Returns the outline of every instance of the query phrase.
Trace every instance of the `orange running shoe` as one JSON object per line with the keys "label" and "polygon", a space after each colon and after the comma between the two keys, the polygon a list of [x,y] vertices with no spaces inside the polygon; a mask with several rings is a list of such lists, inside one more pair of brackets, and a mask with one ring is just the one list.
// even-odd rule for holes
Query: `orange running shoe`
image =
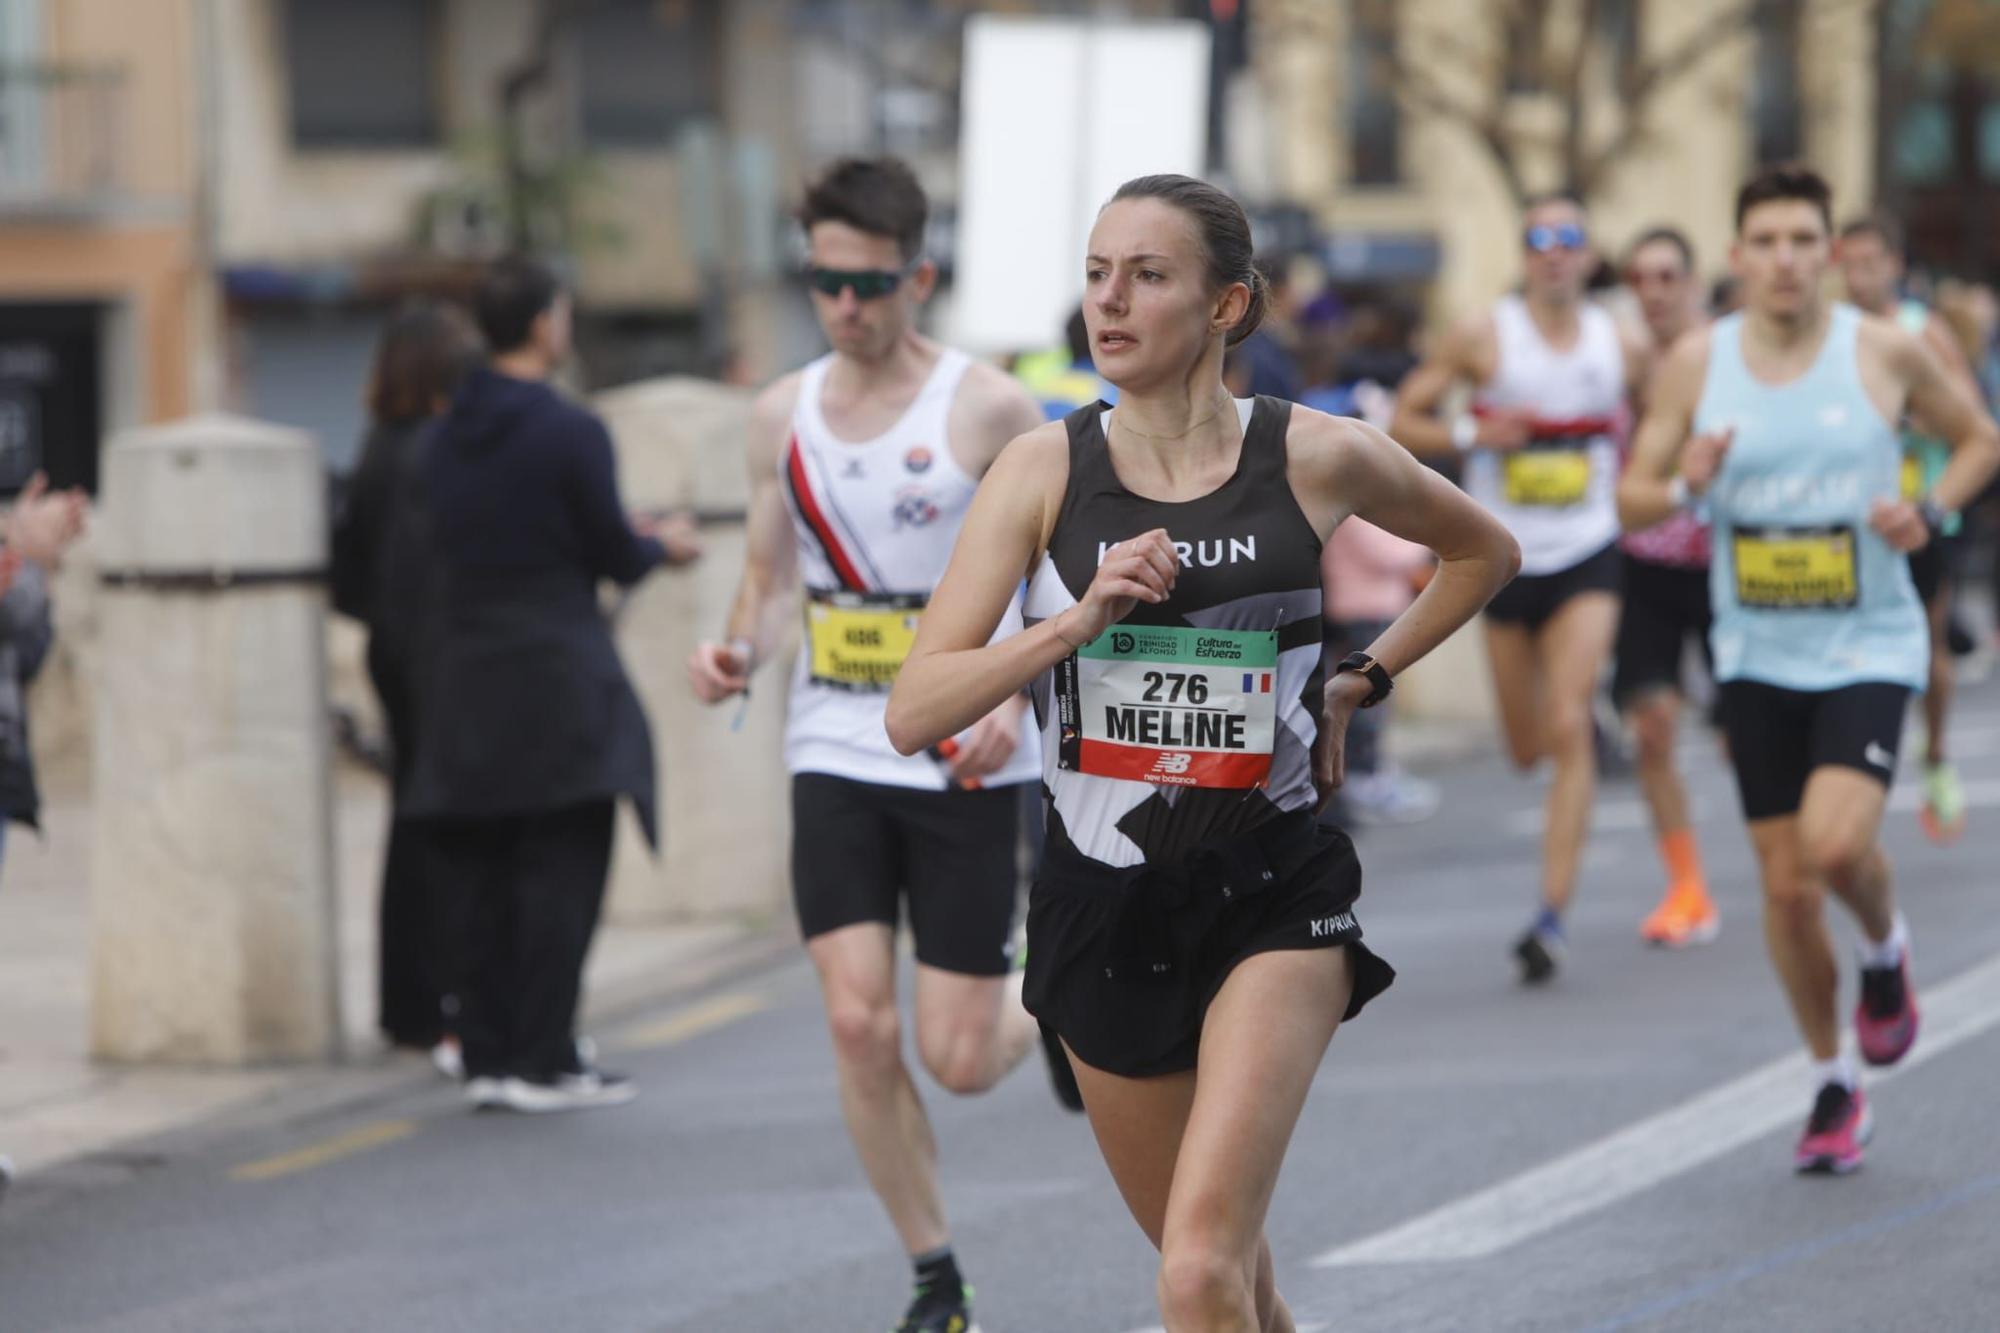
{"label": "orange running shoe", "polygon": [[1671,948],[1681,948],[1713,941],[1719,934],[1719,914],[1700,881],[1688,881],[1670,886],[1664,899],[1640,927],[1642,938],[1651,944]]}

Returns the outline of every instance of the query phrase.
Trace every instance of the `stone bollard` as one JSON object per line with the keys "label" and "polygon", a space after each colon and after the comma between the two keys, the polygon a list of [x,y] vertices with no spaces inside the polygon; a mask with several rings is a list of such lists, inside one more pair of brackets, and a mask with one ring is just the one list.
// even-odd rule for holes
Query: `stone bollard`
{"label": "stone bollard", "polygon": [[693,700],[683,663],[700,640],[720,633],[734,598],[743,557],[742,511],[748,497],[742,446],[751,395],[745,391],[688,379],[665,379],[626,386],[600,395],[595,401],[616,441],[624,499],[634,508],[695,506],[723,518],[704,527],[705,557],[694,569],[664,571],[649,578],[626,602],[619,619],[618,646],[651,720],[659,775],[664,852],[651,858],[631,820],[623,815],[606,912],[627,923],[684,918],[762,920],[785,914],[789,904],[789,786],[781,745],[789,664],[778,660],[763,667],[739,727],[737,703],[707,709]]}
{"label": "stone bollard", "polygon": [[119,435],[107,452],[99,547],[101,578],[93,769],[93,1054],[101,1059],[223,1065],[332,1058],[340,1049],[324,648],[325,483],[320,455],[308,434],[241,418],[205,416]]}

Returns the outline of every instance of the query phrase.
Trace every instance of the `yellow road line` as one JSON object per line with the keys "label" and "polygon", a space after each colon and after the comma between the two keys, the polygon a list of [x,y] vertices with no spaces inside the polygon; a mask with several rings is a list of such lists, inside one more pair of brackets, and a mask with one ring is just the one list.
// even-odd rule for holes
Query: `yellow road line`
{"label": "yellow road line", "polygon": [[772,1002],[765,996],[746,992],[722,995],[684,1010],[668,1018],[633,1029],[623,1035],[616,1044],[625,1049],[651,1048],[671,1045],[726,1025],[769,1008]]}
{"label": "yellow road line", "polygon": [[308,1170],[406,1138],[416,1132],[417,1122],[410,1120],[395,1120],[371,1123],[315,1145],[239,1166],[229,1171],[229,1178],[238,1181],[263,1181]]}

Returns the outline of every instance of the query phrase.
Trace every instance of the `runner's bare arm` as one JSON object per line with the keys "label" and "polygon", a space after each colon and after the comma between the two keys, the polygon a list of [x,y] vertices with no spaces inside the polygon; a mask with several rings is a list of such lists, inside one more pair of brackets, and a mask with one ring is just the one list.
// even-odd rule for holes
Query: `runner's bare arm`
{"label": "runner's bare arm", "polygon": [[977,360],[968,369],[953,404],[947,426],[955,457],[971,477],[982,478],[1009,442],[1032,431],[1044,423],[1044,415],[1038,403],[1018,380],[997,367]]}
{"label": "runner's bare arm", "polygon": [[[1436,415],[1448,394],[1461,382],[1477,386],[1491,379],[1497,367],[1498,351],[1497,334],[1491,317],[1483,315],[1460,323],[1447,331],[1430,356],[1407,376],[1399,390],[1389,434],[1418,456],[1449,456],[1461,451],[1455,436],[1455,423]],[[1483,447],[1516,447],[1526,439],[1526,414],[1498,413],[1483,416],[1476,421],[1473,443]]]}
{"label": "runner's bare arm", "polygon": [[[1689,438],[1708,359],[1708,338],[1705,332],[1683,336],[1659,364],[1647,396],[1649,405],[1634,435],[1631,456],[1617,486],[1619,520],[1626,531],[1639,531],[1653,526],[1672,516],[1679,506],[1672,481],[1679,471],[1682,452]],[[1713,475],[1700,479],[1704,488]]]}
{"label": "runner's bare arm", "polygon": [[[955,456],[971,477],[982,478],[1009,442],[1040,427],[1045,419],[1039,405],[1016,378],[988,363],[975,361],[968,369],[953,404],[947,430]],[[1030,704],[1025,692],[1015,692],[961,736],[958,751],[951,761],[951,775],[960,781],[985,777],[1005,766],[1020,742],[1022,716]]]}
{"label": "runner's bare arm", "polygon": [[[783,639],[785,620],[794,611],[797,586],[796,550],[780,482],[781,461],[801,380],[795,371],[770,385],[754,401],[746,436],[746,458],[750,481],[744,568],[721,641],[703,642],[688,662],[689,678],[698,696],[711,703],[743,690],[754,667],[776,651]],[[748,646],[747,658],[738,650]]]}
{"label": "runner's bare arm", "polygon": [[1654,369],[1661,355],[1648,336],[1641,331],[1619,322],[1617,328],[1626,376],[1626,393],[1634,412],[1643,415]]}
{"label": "runner's bare arm", "polygon": [[1968,389],[1968,382],[1953,374],[1934,352],[1929,342],[1897,332],[1900,336],[1890,344],[1892,367],[1908,386],[1908,411],[1951,447],[1951,457],[1930,495],[1945,512],[1958,512],[1977,498],[2000,465],[2000,430]]}
{"label": "runner's bare arm", "polygon": [[[1932,312],[1923,330],[1923,342],[1946,372],[1975,404],[1983,402],[1983,395],[1977,380],[1955,335],[1941,317]],[[1942,438],[1949,438],[1948,433],[1936,429],[1918,413],[1912,413],[1927,432]]]}
{"label": "runner's bare arm", "polygon": [[1324,533],[1330,533],[1337,505],[1349,506],[1354,516],[1433,551],[1441,562],[1437,573],[1410,607],[1366,650],[1393,676],[1427,654],[1473,617],[1518,571],[1520,555],[1516,541],[1490,513],[1383,433],[1362,422],[1295,408],[1288,440],[1289,475],[1308,515]]}

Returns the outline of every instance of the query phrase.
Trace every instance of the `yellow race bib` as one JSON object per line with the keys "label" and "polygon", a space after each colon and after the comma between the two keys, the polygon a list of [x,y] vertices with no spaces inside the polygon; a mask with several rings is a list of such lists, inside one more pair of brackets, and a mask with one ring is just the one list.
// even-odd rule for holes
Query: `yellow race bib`
{"label": "yellow race bib", "polygon": [[806,603],[806,633],[810,679],[815,683],[845,690],[880,692],[888,690],[912,648],[925,599],[919,595],[836,592],[812,592]]}
{"label": "yellow race bib", "polygon": [[1821,527],[1773,527],[1735,530],[1733,543],[1737,600],[1744,607],[1768,609],[1834,609],[1854,607],[1858,602],[1858,556],[1854,528],[1838,525]]}
{"label": "yellow race bib", "polygon": [[1901,494],[1904,499],[1913,502],[1921,501],[1926,493],[1924,482],[1924,471],[1921,461],[1913,455],[1906,454],[1901,461]]}
{"label": "yellow race bib", "polygon": [[1591,478],[1592,459],[1586,449],[1578,448],[1536,448],[1530,447],[1507,454],[1503,461],[1505,499],[1515,506],[1564,507],[1580,503],[1586,498]]}

